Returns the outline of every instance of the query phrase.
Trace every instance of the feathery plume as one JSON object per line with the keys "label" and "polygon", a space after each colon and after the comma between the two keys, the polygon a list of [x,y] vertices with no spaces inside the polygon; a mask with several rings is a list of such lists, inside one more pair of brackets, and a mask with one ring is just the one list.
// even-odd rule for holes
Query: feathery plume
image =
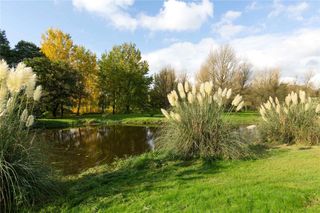
{"label": "feathery plume", "polygon": [[244,101],[241,101],[238,106],[237,105],[236,111],[238,111],[242,109],[244,104]]}
{"label": "feathery plume", "polygon": [[205,82],[204,87],[205,91],[208,96],[211,95],[212,91],[212,86],[209,82]]}
{"label": "feathery plume", "polygon": [[315,111],[316,113],[320,113],[320,104],[318,104]]}
{"label": "feathery plume", "polygon": [[188,93],[190,88],[189,89],[189,85],[188,81],[185,81],[184,85],[184,89],[186,93]]}
{"label": "feathery plume", "polygon": [[31,127],[34,123],[34,116],[33,115],[29,115],[26,122],[26,127]]}
{"label": "feathery plume", "polygon": [[189,92],[188,95],[188,97],[187,98],[189,103],[192,104],[194,100],[194,95],[193,94]]}
{"label": "feathery plume", "polygon": [[239,106],[237,105],[241,102],[242,98],[242,95],[241,97],[238,93],[232,102],[233,107],[234,106]]}
{"label": "feathery plume", "polygon": [[7,77],[9,68],[6,62],[5,60],[4,62],[3,58],[0,62],[0,83],[6,79]]}
{"label": "feathery plume", "polygon": [[229,99],[230,99],[230,98],[232,94],[232,89],[231,88],[227,91],[226,98]]}
{"label": "feathery plume", "polygon": [[299,90],[299,94],[300,102],[304,104],[306,101],[306,95],[305,91]]}
{"label": "feathery plume", "polygon": [[183,99],[187,96],[186,95],[184,91],[183,84],[182,83],[178,83],[178,91],[181,98]]}
{"label": "feathery plume", "polygon": [[33,97],[34,99],[34,101],[39,101],[41,97],[42,93],[42,86],[40,85],[38,85],[34,91]]}
{"label": "feathery plume", "polygon": [[20,117],[20,119],[22,122],[26,122],[28,117],[28,110],[26,109],[24,109]]}

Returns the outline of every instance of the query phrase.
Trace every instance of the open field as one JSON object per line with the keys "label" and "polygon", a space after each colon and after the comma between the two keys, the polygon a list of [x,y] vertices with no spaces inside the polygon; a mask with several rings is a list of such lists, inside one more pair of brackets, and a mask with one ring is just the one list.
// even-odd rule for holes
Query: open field
{"label": "open field", "polygon": [[[128,125],[136,125],[140,126],[149,125],[159,125],[163,123],[164,119],[163,115],[159,114],[154,115],[150,117],[150,114],[126,114],[106,115],[97,114],[93,115],[71,116],[64,118],[59,118],[53,119],[55,118],[37,119],[37,128],[61,128],[77,126],[92,125],[113,125],[117,124]],[[232,114],[227,119],[233,124],[239,124],[248,125],[258,123],[260,118],[258,113],[254,112],[243,112],[241,113],[236,113]]]}
{"label": "open field", "polygon": [[210,210],[217,212],[320,212],[320,147],[307,148],[294,146],[290,147],[283,146],[269,150],[263,157],[256,160],[238,161],[219,161],[209,164],[199,160],[193,161],[164,161],[159,157],[152,154],[147,154],[134,158],[127,162],[126,166],[119,166],[115,169],[111,170],[106,167],[96,167],[79,176],[65,177],[64,182],[69,188],[65,195],[57,198],[52,202],[41,208],[42,212],[55,212],[58,208],[63,212],[160,212],[164,211],[169,212],[204,212]]}

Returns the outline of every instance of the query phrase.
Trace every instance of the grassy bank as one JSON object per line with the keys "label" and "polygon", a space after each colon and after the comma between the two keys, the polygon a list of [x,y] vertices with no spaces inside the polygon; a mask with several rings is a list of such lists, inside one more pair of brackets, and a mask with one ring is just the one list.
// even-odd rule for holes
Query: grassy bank
{"label": "grassy bank", "polygon": [[175,161],[163,161],[159,158],[147,154],[135,158],[128,164],[112,171],[105,167],[99,167],[79,176],[75,176],[63,179],[68,189],[67,193],[41,209],[44,212],[54,212],[58,210],[64,212],[164,212],[204,212],[209,210],[217,212],[320,212],[320,146],[309,149],[294,147],[283,147],[271,150],[265,157],[257,160],[239,161],[224,161],[206,164],[200,161],[189,161],[185,162]]}
{"label": "grassy bank", "polygon": [[[125,125],[135,125],[139,126],[152,125],[160,125],[164,121],[164,117],[160,114],[157,114],[152,116],[149,114],[127,114],[105,115],[97,114],[95,115],[71,116],[64,118],[58,118],[38,119],[36,125],[39,128],[61,128],[77,126],[92,125],[114,125],[118,124]],[[241,124],[248,125],[257,123],[260,119],[258,113],[252,112],[244,112],[240,113],[235,113],[228,118],[232,124]]]}

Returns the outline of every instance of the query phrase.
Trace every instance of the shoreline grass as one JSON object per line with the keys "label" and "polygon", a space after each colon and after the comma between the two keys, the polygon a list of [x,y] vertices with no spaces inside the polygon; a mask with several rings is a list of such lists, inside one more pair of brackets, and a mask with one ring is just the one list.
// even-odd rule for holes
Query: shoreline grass
{"label": "shoreline grass", "polygon": [[[152,116],[149,114],[118,114],[114,115],[98,114],[93,114],[95,115],[69,116],[62,118],[49,118],[37,119],[35,127],[48,129],[53,128],[63,128],[81,126],[107,125],[119,125],[142,126],[157,126],[161,125],[164,121],[164,117],[160,114],[156,114]],[[249,125],[258,123],[260,120],[260,115],[256,112],[242,112],[235,114],[231,113],[226,119],[230,121],[232,124],[239,125]]]}
{"label": "shoreline grass", "polygon": [[254,160],[218,161],[210,164],[204,163],[200,160],[189,161],[163,160],[151,153],[146,154],[123,161],[122,166],[116,169],[109,170],[107,166],[102,166],[91,169],[77,176],[64,177],[65,184],[69,189],[65,195],[40,208],[40,212],[54,212],[58,209],[62,212],[90,212],[94,211],[121,212],[160,212],[164,211],[171,212],[204,212],[209,210],[219,212],[308,212],[320,212],[320,206],[320,151],[320,147],[281,146],[271,149],[264,157]]}

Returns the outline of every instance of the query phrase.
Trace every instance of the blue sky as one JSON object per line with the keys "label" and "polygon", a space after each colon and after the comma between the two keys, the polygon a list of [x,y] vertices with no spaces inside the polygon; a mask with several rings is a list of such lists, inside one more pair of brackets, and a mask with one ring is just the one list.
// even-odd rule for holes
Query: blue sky
{"label": "blue sky", "polygon": [[311,70],[320,76],[320,1],[282,0],[270,1],[238,0],[200,0],[196,1],[170,0],[166,1],[160,0],[39,0],[0,0],[0,28],[6,31],[9,40],[12,46],[20,40],[31,41],[39,45],[41,40],[41,35],[50,27],[59,28],[71,35],[75,43],[83,45],[100,55],[104,51],[111,49],[113,45],[125,42],[134,42],[143,53],[143,57],[149,61],[151,72],[156,72],[164,65],[171,65],[181,72],[186,72],[192,77],[210,52],[222,44],[229,43],[234,47],[239,56],[251,62],[256,69],[278,66],[282,69],[282,76],[287,79],[303,75],[304,71]]}

